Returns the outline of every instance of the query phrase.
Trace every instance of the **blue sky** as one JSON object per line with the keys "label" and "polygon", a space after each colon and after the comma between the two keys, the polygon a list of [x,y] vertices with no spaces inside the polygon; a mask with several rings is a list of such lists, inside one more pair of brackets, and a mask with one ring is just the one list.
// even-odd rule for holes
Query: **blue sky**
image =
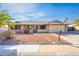
{"label": "blue sky", "polygon": [[69,18],[68,22],[72,22],[74,19],[79,18],[79,4],[75,3],[70,4],[72,3],[38,3],[40,4],[36,3],[35,4],[33,3],[34,4],[30,3],[25,3],[27,4],[23,3],[4,3],[0,4],[0,10],[6,10],[10,15],[11,16],[16,19],[14,20],[16,21],[20,20],[18,21],[24,20],[28,21],[29,19],[29,21],[33,20],[31,21],[35,20],[33,21],[41,20],[39,21],[44,20],[44,21],[47,20],[45,21],[50,20],[59,20],[63,21],[66,17]]}

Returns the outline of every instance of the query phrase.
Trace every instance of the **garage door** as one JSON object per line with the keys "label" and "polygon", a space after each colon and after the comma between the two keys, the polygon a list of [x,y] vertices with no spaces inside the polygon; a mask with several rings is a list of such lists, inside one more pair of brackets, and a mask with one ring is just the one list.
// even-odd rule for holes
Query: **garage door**
{"label": "garage door", "polygon": [[63,33],[65,30],[65,29],[64,25],[51,25],[53,26],[49,26],[49,32],[59,32],[61,30]]}

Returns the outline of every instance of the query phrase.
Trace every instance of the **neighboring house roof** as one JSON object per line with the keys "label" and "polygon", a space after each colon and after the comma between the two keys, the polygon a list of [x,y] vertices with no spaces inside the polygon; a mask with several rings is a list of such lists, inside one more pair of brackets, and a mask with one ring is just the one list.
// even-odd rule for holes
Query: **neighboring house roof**
{"label": "neighboring house roof", "polygon": [[79,24],[75,24],[71,23],[72,24],[68,24],[68,27],[79,26]]}
{"label": "neighboring house roof", "polygon": [[27,24],[31,25],[35,24],[39,25],[48,24],[65,24],[63,22],[56,20],[52,20],[54,21],[17,21],[14,23],[19,24]]}
{"label": "neighboring house roof", "polygon": [[52,20],[54,21],[49,21],[50,24],[64,24],[64,22],[57,20]]}
{"label": "neighboring house roof", "polygon": [[71,24],[69,24],[68,27],[73,27],[73,25]]}

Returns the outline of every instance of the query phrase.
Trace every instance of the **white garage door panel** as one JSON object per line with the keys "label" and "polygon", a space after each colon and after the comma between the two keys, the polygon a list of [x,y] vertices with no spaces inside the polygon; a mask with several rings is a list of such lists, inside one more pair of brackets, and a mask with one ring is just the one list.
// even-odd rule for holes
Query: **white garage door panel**
{"label": "white garage door panel", "polygon": [[61,30],[63,33],[65,30],[64,31],[65,27],[63,26],[50,26],[49,28],[49,32],[57,32]]}

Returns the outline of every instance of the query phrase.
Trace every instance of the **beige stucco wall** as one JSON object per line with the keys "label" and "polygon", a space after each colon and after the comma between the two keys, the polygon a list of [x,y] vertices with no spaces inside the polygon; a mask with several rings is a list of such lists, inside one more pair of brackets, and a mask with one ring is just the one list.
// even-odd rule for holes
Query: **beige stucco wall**
{"label": "beige stucco wall", "polygon": [[49,30],[48,28],[49,32],[57,32],[61,30],[63,32],[65,32],[65,28],[66,30],[65,25],[59,25],[53,24],[55,25],[51,24],[49,26]]}
{"label": "beige stucco wall", "polygon": [[[57,32],[61,30],[63,32],[67,31],[67,26],[63,24],[48,24],[47,26],[46,24],[46,29],[38,29],[41,27],[38,26],[37,32]],[[20,29],[23,30],[25,28],[27,28],[27,25],[26,27],[23,25],[21,25]]]}

